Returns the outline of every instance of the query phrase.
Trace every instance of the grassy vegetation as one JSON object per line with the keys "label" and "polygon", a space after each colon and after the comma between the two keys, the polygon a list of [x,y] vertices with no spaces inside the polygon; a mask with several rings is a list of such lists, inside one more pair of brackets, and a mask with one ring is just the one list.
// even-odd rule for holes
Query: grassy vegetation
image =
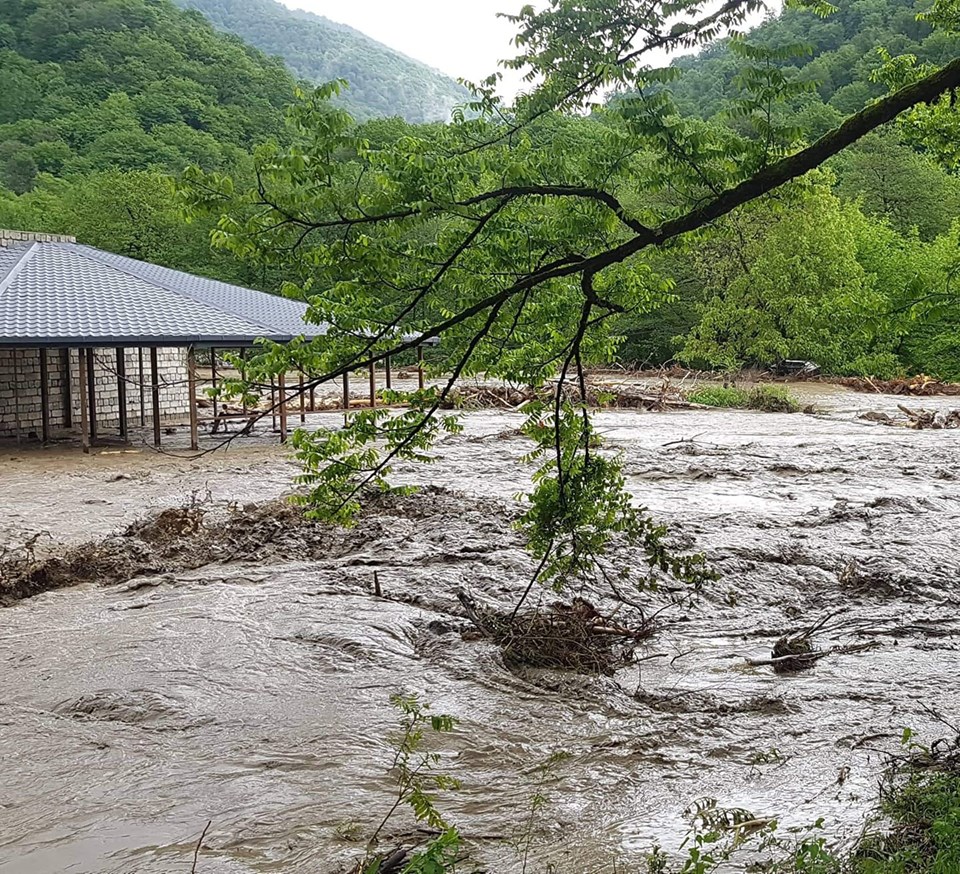
{"label": "grassy vegetation", "polygon": [[797,412],[800,408],[798,401],[784,387],[768,385],[759,385],[748,391],[742,388],[722,386],[703,386],[690,393],[687,398],[692,403],[721,408],[734,408],[759,410],[769,412]]}
{"label": "grassy vegetation", "polygon": [[884,834],[866,838],[853,856],[851,870],[857,874],[953,874],[960,871],[960,758],[937,763],[929,767],[912,767],[906,779],[885,795],[881,808],[890,823]]}

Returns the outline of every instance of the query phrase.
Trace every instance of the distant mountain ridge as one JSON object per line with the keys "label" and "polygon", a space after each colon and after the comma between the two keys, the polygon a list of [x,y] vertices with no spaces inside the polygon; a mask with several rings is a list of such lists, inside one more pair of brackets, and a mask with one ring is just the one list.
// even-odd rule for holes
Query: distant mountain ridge
{"label": "distant mountain ridge", "polygon": [[178,5],[201,12],[219,29],[232,33],[269,54],[281,57],[297,77],[317,83],[343,78],[351,84],[341,102],[359,121],[374,117],[399,116],[412,123],[447,120],[454,106],[464,102],[469,93],[451,78],[376,41],[355,29],[310,12],[290,9],[273,0],[174,0]]}

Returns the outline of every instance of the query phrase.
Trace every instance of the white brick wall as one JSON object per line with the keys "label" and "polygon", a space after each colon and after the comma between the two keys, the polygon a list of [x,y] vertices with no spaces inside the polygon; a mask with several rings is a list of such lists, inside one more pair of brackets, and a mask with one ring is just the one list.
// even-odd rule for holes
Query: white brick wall
{"label": "white brick wall", "polygon": [[77,241],[74,237],[65,235],[39,233],[0,229],[0,248],[8,248],[15,245],[19,245],[25,242],[66,242],[73,243]]}
{"label": "white brick wall", "polygon": [[[40,377],[40,356],[46,354],[47,360],[51,431],[55,434],[65,426],[63,387],[64,378],[61,349],[0,349],[0,438],[17,436],[18,417],[20,435],[26,439],[32,431],[39,436],[42,428]],[[163,421],[179,421],[189,415],[186,350],[181,348],[158,349],[161,417]],[[96,348],[93,352],[97,416],[97,424],[103,432],[116,431],[119,424],[119,404],[116,350]],[[139,425],[140,405],[140,374],[137,348],[125,351],[128,422],[131,428]],[[74,348],[70,353],[70,393],[74,430],[78,430],[80,419],[79,396],[79,354]],[[143,349],[145,408],[148,424],[152,418],[150,355],[149,350]]]}

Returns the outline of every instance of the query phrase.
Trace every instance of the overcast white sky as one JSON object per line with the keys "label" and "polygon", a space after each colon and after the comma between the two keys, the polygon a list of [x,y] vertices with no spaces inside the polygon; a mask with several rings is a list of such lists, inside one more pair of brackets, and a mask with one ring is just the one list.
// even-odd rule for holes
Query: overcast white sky
{"label": "overcast white sky", "polygon": [[[497,70],[497,61],[517,54],[509,42],[516,31],[512,24],[496,17],[498,12],[517,13],[526,0],[347,0],[280,0],[288,6],[307,10],[350,25],[381,42],[454,77],[477,81]],[[503,94],[511,97],[522,85],[517,73],[505,71]]]}
{"label": "overcast white sky", "polygon": [[[454,77],[477,81],[498,70],[498,61],[515,56],[518,52],[510,43],[517,29],[509,22],[497,17],[497,13],[517,13],[526,2],[540,8],[546,4],[532,0],[346,0],[280,0],[287,6],[304,9],[350,25],[381,42]],[[525,87],[520,72],[500,70],[504,76],[500,92],[509,99]],[[781,0],[767,0],[771,8],[779,8]],[[650,61],[662,63],[667,59],[651,55]],[[759,23],[763,15],[752,15],[752,24]]]}

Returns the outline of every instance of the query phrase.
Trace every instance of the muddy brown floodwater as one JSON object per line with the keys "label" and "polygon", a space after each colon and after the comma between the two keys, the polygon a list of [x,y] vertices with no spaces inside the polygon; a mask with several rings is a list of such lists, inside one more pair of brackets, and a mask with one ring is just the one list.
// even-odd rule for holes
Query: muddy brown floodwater
{"label": "muddy brown floodwater", "polygon": [[[958,432],[911,432],[856,420],[864,409],[895,411],[896,399],[816,387],[804,389],[824,412],[817,416],[710,411],[602,413],[596,418],[608,449],[622,451],[630,488],[655,514],[673,523],[679,543],[705,552],[722,576],[686,620],[667,624],[639,655],[652,657],[611,678],[593,679],[545,671],[510,672],[488,643],[464,640],[455,590],[462,586],[490,604],[512,605],[533,569],[512,528],[513,497],[529,481],[517,414],[486,412],[467,414],[465,433],[443,440],[436,465],[399,475],[432,486],[415,499],[391,499],[352,531],[330,531],[329,543],[305,556],[268,555],[114,584],[50,591],[0,611],[0,873],[189,872],[198,835],[212,819],[197,870],[203,874],[336,871],[360,852],[344,835],[369,833],[389,804],[390,693],[413,691],[462,721],[442,743],[446,766],[464,784],[440,803],[467,838],[473,858],[499,874],[522,870],[515,842],[538,782],[537,767],[559,749],[569,754],[548,783],[548,806],[533,821],[530,870],[609,871],[615,858],[636,871],[654,843],[676,852],[687,828],[683,809],[705,796],[793,826],[823,818],[832,841],[851,841],[875,802],[877,775],[904,726],[936,735],[927,707],[956,715],[960,584]],[[23,453],[0,461],[5,521],[0,542],[12,548],[34,536],[39,551],[110,534],[152,509],[183,505],[196,490],[210,508],[210,525],[229,505],[268,500],[288,490],[294,467],[278,448],[253,444],[193,461],[136,453],[84,457],[63,453]],[[866,623],[878,650],[824,659],[812,670],[789,676],[745,664],[746,657],[766,657],[777,636],[834,610]],[[372,597],[373,571],[393,600]],[[923,407],[950,407],[950,400],[923,399]]]}

